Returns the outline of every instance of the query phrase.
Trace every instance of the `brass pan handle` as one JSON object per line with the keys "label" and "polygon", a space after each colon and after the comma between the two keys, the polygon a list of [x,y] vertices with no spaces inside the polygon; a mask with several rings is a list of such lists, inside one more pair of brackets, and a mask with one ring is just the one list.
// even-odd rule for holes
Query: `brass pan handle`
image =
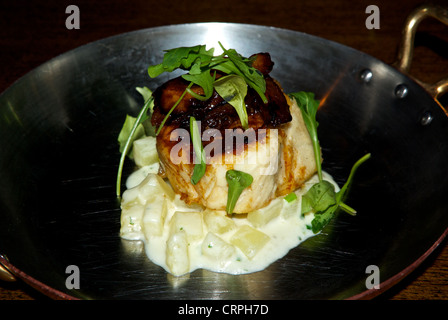
{"label": "brass pan handle", "polygon": [[[6,281],[11,282],[16,280],[15,276],[13,274],[4,264],[7,261],[6,257],[0,254],[0,280],[2,281]],[[2,262],[3,259],[3,264]]]}
{"label": "brass pan handle", "polygon": [[[394,64],[397,69],[404,73],[408,74],[409,72],[413,55],[415,34],[418,26],[421,21],[426,18],[429,17],[436,19],[448,26],[448,9],[437,5],[422,5],[413,10],[406,20],[402,33],[402,37],[398,54],[398,61]],[[416,79],[417,82],[421,85],[433,96],[435,100],[444,93],[448,91],[448,77],[432,84],[425,83]]]}

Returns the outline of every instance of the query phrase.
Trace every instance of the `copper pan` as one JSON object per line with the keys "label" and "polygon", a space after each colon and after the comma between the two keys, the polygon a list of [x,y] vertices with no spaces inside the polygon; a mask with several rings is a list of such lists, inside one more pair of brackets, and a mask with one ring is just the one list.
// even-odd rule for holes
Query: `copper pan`
{"label": "copper pan", "polygon": [[[91,43],[57,57],[35,69],[12,85],[0,97],[0,273],[3,280],[21,279],[53,298],[64,299],[350,299],[371,298],[390,288],[417,267],[446,236],[448,228],[448,166],[448,120],[446,112],[439,99],[447,89],[447,80],[425,85],[407,74],[412,57],[413,38],[420,19],[431,17],[447,23],[447,10],[439,7],[423,7],[413,12],[406,23],[398,63],[392,66],[354,49],[307,34],[265,26],[228,23],[203,23],[165,26],[127,33]],[[142,100],[134,87],[145,85],[153,89],[169,78],[150,80],[146,72],[147,66],[161,61],[163,50],[175,47],[200,44],[217,47],[217,41],[246,55],[268,51],[276,63],[272,76],[279,80],[286,92],[311,91],[323,102],[318,114],[320,139],[323,148],[325,169],[339,182],[345,181],[352,164],[368,151],[373,155],[358,171],[347,202],[359,211],[355,217],[341,214],[320,234],[308,240],[262,272],[235,276],[199,270],[184,278],[173,278],[146,258],[141,243],[121,240],[119,236],[120,210],[115,194],[115,180],[119,156],[116,139],[126,113],[137,114]],[[366,269],[371,265],[378,266],[381,278],[380,288],[368,289]],[[80,289],[68,289],[66,267],[76,265],[80,271]],[[125,175],[133,170],[132,163],[126,163]]]}

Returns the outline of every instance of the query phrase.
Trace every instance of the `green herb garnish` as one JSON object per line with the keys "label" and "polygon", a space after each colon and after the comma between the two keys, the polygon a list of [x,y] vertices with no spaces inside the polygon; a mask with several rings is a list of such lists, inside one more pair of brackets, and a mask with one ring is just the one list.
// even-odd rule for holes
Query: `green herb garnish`
{"label": "green herb garnish", "polygon": [[144,127],[142,123],[137,124],[134,131],[131,136],[132,129],[133,130],[137,120],[137,118],[129,115],[126,115],[125,121],[120,132],[118,137],[119,149],[120,153],[124,152],[127,145],[130,144],[129,151],[125,152],[128,153],[131,158],[132,154],[130,153],[132,144],[133,141],[145,135],[145,131]]}
{"label": "green herb garnish", "polygon": [[244,100],[247,93],[247,85],[244,79],[240,76],[234,74],[226,76],[220,78],[214,82],[214,87],[218,94],[228,103],[234,107],[236,111],[239,116],[241,124],[244,130],[248,130],[248,116]]}
{"label": "green herb garnish", "polygon": [[205,155],[203,147],[201,138],[201,134],[195,118],[190,116],[190,133],[194,151],[197,158],[200,162],[195,164],[192,175],[191,179],[192,185],[196,185],[205,173],[206,168],[206,164]]}
{"label": "green herb garnish", "polygon": [[[118,139],[121,155],[118,169],[116,185],[116,193],[117,197],[121,197],[121,186],[122,172],[126,156],[130,155],[130,151],[132,147],[133,141],[142,136],[145,135],[145,125],[150,126],[149,120],[151,111],[152,113],[153,103],[153,99],[152,92],[148,88],[145,87],[141,88],[137,88],[137,90],[143,97],[145,102],[137,117],[137,118],[132,117],[127,115],[125,122],[119,134]],[[148,110],[150,111],[148,114]]]}
{"label": "green herb garnish", "polygon": [[228,196],[227,200],[226,211],[228,214],[232,214],[235,207],[237,201],[244,189],[250,186],[253,181],[253,177],[249,174],[241,171],[235,170],[228,170],[226,173],[226,178],[228,185]]}
{"label": "green herb garnish", "polygon": [[297,198],[297,196],[295,192],[292,192],[290,193],[284,197],[284,200],[288,202],[289,203],[290,203],[296,200]]}
{"label": "green herb garnish", "polygon": [[354,165],[346,182],[339,192],[335,192],[334,185],[322,178],[322,167],[321,169],[322,158],[320,145],[317,134],[318,123],[316,120],[316,116],[320,101],[314,100],[314,93],[300,92],[290,94],[295,98],[300,109],[312,141],[315,156],[319,182],[313,185],[302,198],[302,202],[301,213],[304,214],[313,211],[315,216],[311,223],[311,228],[314,233],[321,231],[331,220],[334,216],[337,210],[340,209],[352,215],[356,215],[356,210],[344,203],[347,191],[353,179],[354,174],[358,167],[370,157],[370,153],[359,159]]}
{"label": "green herb garnish", "polygon": [[189,74],[183,75],[183,78],[193,84],[195,84],[203,88],[204,92],[204,96],[197,94],[189,88],[185,90],[195,98],[202,101],[206,101],[207,100],[212,96],[213,92],[213,84],[215,77],[210,74],[212,73],[208,72],[202,72],[198,74]]}
{"label": "green herb garnish", "polygon": [[[158,129],[156,134],[158,134],[169,116],[183,98],[187,92],[197,99],[205,101],[210,98],[215,88],[219,95],[235,108],[240,118],[241,123],[244,129],[248,129],[247,113],[244,101],[247,91],[247,86],[249,86],[257,92],[265,103],[267,103],[267,99],[265,95],[266,87],[266,83],[262,74],[252,66],[252,60],[241,56],[233,49],[225,49],[220,42],[219,44],[224,52],[220,55],[214,56],[214,49],[206,50],[205,44],[191,47],[181,47],[168,50],[164,55],[162,63],[148,67],[148,73],[151,78],[154,78],[165,72],[172,72],[178,69],[189,71],[181,77],[190,82],[184,92],[165,117]],[[220,79],[215,80],[214,71],[220,71],[228,75],[234,75],[230,78]],[[194,83],[203,89],[205,95],[200,95],[190,90]]]}
{"label": "green herb garnish", "polygon": [[156,136],[159,134],[165,123],[170,115],[174,110],[177,106],[182,100],[190,88],[192,87],[193,83],[191,82],[186,89],[181,95],[174,105],[171,108],[167,114],[162,121],[156,132]]}
{"label": "green herb garnish", "polygon": [[319,105],[319,101],[314,99],[314,93],[300,91],[302,92],[292,93],[289,95],[296,99],[298,105],[301,111],[302,115],[304,121],[311,138],[313,145],[318,176],[320,181],[322,180],[322,176],[321,163],[322,161],[320,145],[317,133],[318,123],[316,119],[316,116]]}
{"label": "green herb garnish", "polygon": [[369,159],[371,155],[369,152],[357,161],[352,168],[348,179],[339,192],[335,193],[334,185],[325,180],[317,183],[311,187],[302,199],[302,213],[306,213],[314,210],[315,218],[311,221],[312,231],[316,233],[323,229],[330,221],[333,217],[338,209],[341,209],[351,215],[356,215],[356,210],[352,208],[343,202],[347,194],[347,191],[352,181],[355,172],[360,165],[368,159]]}
{"label": "green herb garnish", "polygon": [[246,83],[258,93],[262,99],[264,103],[267,103],[268,101],[265,95],[266,87],[266,83],[264,78],[262,74],[256,69],[252,67],[252,60],[245,58],[238,54],[236,50],[232,49],[225,49],[219,41],[219,44],[224,52],[228,59],[224,59],[219,65],[212,66],[216,69],[224,72],[228,74],[235,74],[240,76],[245,79]]}
{"label": "green herb garnish", "polygon": [[203,64],[206,65],[208,64],[213,56],[214,49],[213,48],[207,51],[205,45],[196,45],[198,46],[186,47],[180,47],[172,49],[166,50],[163,58],[162,63],[148,67],[148,73],[151,78],[154,78],[165,72],[169,73],[174,71],[179,68],[185,70],[193,69],[194,73],[198,73],[201,68]]}

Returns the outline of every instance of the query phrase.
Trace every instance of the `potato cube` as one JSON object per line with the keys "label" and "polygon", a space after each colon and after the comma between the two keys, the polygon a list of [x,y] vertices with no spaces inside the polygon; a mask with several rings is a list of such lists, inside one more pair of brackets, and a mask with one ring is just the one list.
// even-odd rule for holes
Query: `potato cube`
{"label": "potato cube", "polygon": [[167,213],[167,205],[165,197],[158,197],[147,203],[144,210],[143,219],[143,224],[142,228],[146,238],[149,239],[150,236],[161,236],[163,232],[165,220]]}
{"label": "potato cube", "polygon": [[121,221],[120,236],[125,239],[130,240],[140,240],[142,236],[141,222],[144,210],[143,206],[133,206],[122,210],[121,217]]}
{"label": "potato cube", "polygon": [[203,228],[202,213],[198,212],[186,212],[176,211],[173,215],[170,221],[170,233],[173,234],[180,231],[185,231],[189,241],[197,240],[202,238],[203,234]]}
{"label": "potato cube", "polygon": [[155,163],[148,166],[142,167],[132,172],[126,181],[125,185],[127,189],[130,189],[136,187],[143,182],[143,181],[150,173],[154,174],[158,174],[160,169],[160,162],[156,163]]}
{"label": "potato cube", "polygon": [[142,182],[138,187],[140,194],[139,196],[141,200],[150,201],[154,198],[164,196],[171,200],[173,200],[175,196],[174,190],[172,188],[168,183],[164,181],[162,177],[157,174],[150,173]]}
{"label": "potato cube", "polygon": [[137,166],[142,167],[150,165],[159,161],[158,153],[156,147],[156,138],[152,136],[148,136],[135,140],[133,143],[132,156],[133,154],[134,161]]}
{"label": "potato cube", "polygon": [[243,225],[237,230],[230,240],[230,243],[234,245],[240,249],[250,260],[267,244],[270,239],[270,237],[264,233],[254,228],[247,225]]}
{"label": "potato cube", "polygon": [[291,202],[287,202],[286,200],[283,200],[283,210],[282,214],[285,219],[287,219],[291,218],[295,216],[300,218],[301,212],[301,207],[302,201],[301,203],[301,198],[298,196],[295,200]]}
{"label": "potato cube", "polygon": [[219,234],[225,233],[235,228],[235,222],[229,217],[225,211],[212,211],[208,210],[204,212],[204,221],[209,231]]}
{"label": "potato cube", "polygon": [[201,248],[202,253],[207,256],[213,259],[220,260],[228,260],[235,252],[234,246],[228,243],[214,233],[209,232],[204,239]]}
{"label": "potato cube", "polygon": [[124,191],[122,195],[121,202],[121,208],[124,210],[128,209],[134,206],[144,205],[146,202],[141,199],[139,190],[136,188],[132,188]]}
{"label": "potato cube", "polygon": [[267,206],[254,211],[248,213],[247,218],[250,223],[255,227],[260,227],[265,225],[275,218],[279,216],[282,210],[283,204],[283,200],[274,200]]}
{"label": "potato cube", "polygon": [[182,275],[189,272],[190,265],[188,247],[189,247],[187,237],[186,231],[180,231],[175,233],[171,234],[167,241],[166,254],[166,264],[169,270],[173,275],[178,276]]}
{"label": "potato cube", "polygon": [[126,190],[123,192],[121,204],[122,210],[136,205],[144,205],[149,202],[158,197],[165,197],[173,201],[175,197],[175,193],[171,186],[162,178],[158,174],[150,173],[143,179],[141,183],[134,187]]}

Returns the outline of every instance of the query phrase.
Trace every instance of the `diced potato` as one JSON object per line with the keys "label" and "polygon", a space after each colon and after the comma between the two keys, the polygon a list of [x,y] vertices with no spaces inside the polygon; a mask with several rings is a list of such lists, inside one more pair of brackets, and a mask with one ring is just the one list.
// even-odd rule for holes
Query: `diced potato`
{"label": "diced potato", "polygon": [[154,198],[161,197],[166,197],[171,200],[174,200],[175,197],[175,193],[171,186],[162,178],[157,174],[153,173],[149,173],[143,180],[140,184],[132,188],[128,189],[124,191],[122,196],[121,205],[122,209],[126,209],[135,205],[144,205],[148,202],[153,201]]}
{"label": "diced potato", "polygon": [[122,195],[121,202],[121,208],[124,210],[128,209],[134,206],[143,205],[147,202],[145,201],[144,201],[140,198],[140,194],[138,188],[132,188],[124,191]]}
{"label": "diced potato", "polygon": [[283,207],[282,216],[286,219],[288,219],[294,216],[296,216],[300,217],[301,213],[301,198],[299,195],[294,201],[290,202],[283,200]]}
{"label": "diced potato", "polygon": [[132,152],[135,164],[138,166],[142,167],[150,165],[159,161],[158,153],[156,147],[156,138],[152,136],[148,136],[135,140],[133,143],[133,147]]}
{"label": "diced potato", "polygon": [[151,236],[161,236],[163,232],[164,228],[165,219],[167,214],[167,202],[166,198],[162,197],[158,197],[147,203],[144,210],[143,219],[143,231],[147,239]]}
{"label": "diced potato", "polygon": [[159,197],[164,196],[168,197],[168,199],[173,200],[175,196],[175,193],[171,186],[166,182],[157,174],[150,173],[142,182],[137,188],[138,188],[140,192],[139,196],[142,201],[150,201],[155,198]]}
{"label": "diced potato", "polygon": [[219,234],[225,233],[235,228],[235,222],[227,215],[225,211],[212,211],[208,210],[204,212],[204,221],[209,231]]}
{"label": "diced potato", "polygon": [[202,238],[203,234],[203,228],[202,213],[198,212],[186,212],[176,211],[173,215],[170,221],[170,233],[172,234],[176,233],[180,231],[185,231],[189,241],[193,241]]}
{"label": "diced potato", "polygon": [[211,232],[209,232],[204,239],[201,248],[202,253],[207,256],[213,259],[220,260],[226,260],[230,258],[235,252],[234,246],[228,243],[221,238],[215,234]]}
{"label": "diced potato", "polygon": [[188,248],[188,244],[187,235],[185,231],[181,231],[171,234],[167,241],[166,254],[166,264],[172,274],[176,276],[179,276],[189,272],[190,265]]}
{"label": "diced potato", "polygon": [[264,233],[254,228],[247,225],[243,225],[237,230],[230,240],[230,243],[237,247],[250,259],[251,259],[270,241],[270,237]]}
{"label": "diced potato", "polygon": [[250,223],[255,227],[260,227],[265,225],[275,218],[279,216],[282,210],[283,204],[283,200],[274,200],[267,206],[254,211],[248,213],[247,218]]}
{"label": "diced potato", "polygon": [[143,181],[150,173],[157,174],[159,173],[160,167],[160,162],[158,162],[147,166],[139,168],[133,172],[131,174],[127,180],[126,178],[126,188],[129,189],[136,187],[143,182]]}
{"label": "diced potato", "polygon": [[143,216],[144,208],[141,206],[133,206],[122,210],[121,217],[121,221],[120,236],[125,239],[130,240],[140,240],[142,236],[141,221]]}

